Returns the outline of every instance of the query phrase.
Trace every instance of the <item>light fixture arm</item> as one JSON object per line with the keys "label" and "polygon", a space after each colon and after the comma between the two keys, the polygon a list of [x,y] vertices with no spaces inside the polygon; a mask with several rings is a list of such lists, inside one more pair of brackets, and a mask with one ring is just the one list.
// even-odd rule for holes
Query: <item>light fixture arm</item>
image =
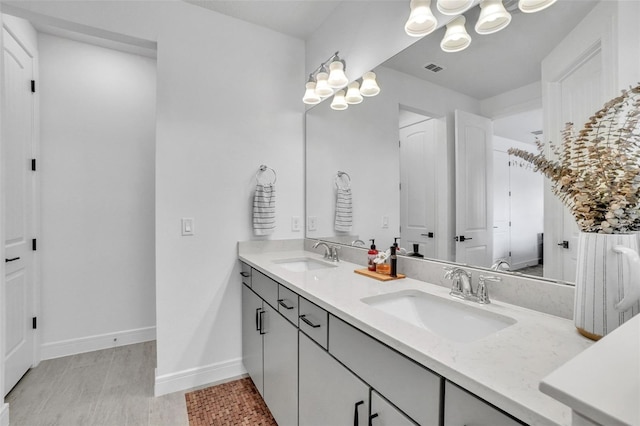
{"label": "light fixture arm", "polygon": [[339,57],[339,51],[336,51],[336,52],[323,62],[310,74],[310,78],[314,78],[313,79],[308,81],[315,81],[316,75],[320,72],[324,70],[326,72],[329,64],[335,61],[339,61],[343,64],[345,71],[346,69],[346,62]]}

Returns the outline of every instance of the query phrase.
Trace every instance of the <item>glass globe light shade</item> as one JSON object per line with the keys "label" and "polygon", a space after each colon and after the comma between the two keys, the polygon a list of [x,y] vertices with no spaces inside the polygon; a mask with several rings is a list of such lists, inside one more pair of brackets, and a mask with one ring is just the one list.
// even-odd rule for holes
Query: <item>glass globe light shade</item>
{"label": "glass globe light shade", "polygon": [[306,104],[313,105],[318,104],[321,100],[320,96],[318,96],[315,90],[316,86],[316,83],[312,81],[306,83],[306,88],[305,93],[303,97],[303,102]]}
{"label": "glass globe light shade", "polygon": [[465,28],[466,18],[461,15],[456,18],[448,24],[445,35],[440,45],[442,50],[446,52],[458,52],[467,48],[471,42],[471,38]]}
{"label": "glass globe light shade", "polygon": [[430,8],[431,0],[411,0],[410,6],[411,10],[410,15],[405,25],[405,31],[409,36],[420,37],[427,35],[434,31],[437,27],[437,21]]}
{"label": "glass globe light shade", "polygon": [[315,90],[316,94],[322,98],[327,97],[334,93],[330,86],[329,88],[328,79],[328,75],[325,71],[320,71],[316,76],[316,85]]}
{"label": "glass globe light shade", "polygon": [[437,7],[438,11],[444,15],[459,15],[465,12],[473,5],[474,1],[472,0],[437,0]]}
{"label": "glass globe light shade", "polygon": [[518,6],[521,11],[525,13],[533,13],[541,11],[549,7],[554,4],[558,0],[520,0]]}
{"label": "glass globe light shade", "polygon": [[345,99],[345,91],[343,90],[338,90],[335,94],[331,103],[330,107],[335,110],[344,110],[348,108],[348,105]]}
{"label": "glass globe light shade", "polygon": [[511,16],[507,10],[504,7],[502,0],[482,0],[480,4],[481,12],[475,27],[475,31],[479,34],[483,35],[495,33],[507,27],[511,21]]}
{"label": "glass globe light shade", "polygon": [[348,83],[348,79],[344,71],[344,64],[341,60],[336,60],[331,63],[329,67],[330,71],[328,79],[328,83],[329,87],[337,89],[346,86]]}
{"label": "glass globe light shade", "polygon": [[348,104],[358,104],[363,101],[363,97],[360,92],[359,85],[358,81],[354,81],[348,85],[348,89],[345,96],[345,99]]}
{"label": "glass globe light shade", "polygon": [[376,81],[376,77],[375,73],[370,71],[371,72],[366,72],[363,76],[363,81],[360,87],[360,92],[362,96],[369,97],[376,96],[380,92],[380,88]]}

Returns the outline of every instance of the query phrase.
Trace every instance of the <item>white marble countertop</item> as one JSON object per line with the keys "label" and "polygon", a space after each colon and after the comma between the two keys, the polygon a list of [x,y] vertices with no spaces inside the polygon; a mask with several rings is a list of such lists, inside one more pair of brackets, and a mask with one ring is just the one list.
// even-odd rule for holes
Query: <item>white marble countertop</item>
{"label": "white marble countertop", "polygon": [[449,299],[448,289],[409,278],[387,282],[382,282],[353,272],[363,266],[341,261],[338,267],[302,272],[292,272],[273,262],[278,260],[310,257],[322,260],[320,255],[302,250],[288,251],[270,251],[258,253],[240,250],[240,259],[335,315],[430,369],[530,425],[571,425],[571,409],[538,390],[541,379],[594,343],[577,334],[571,321],[500,302],[483,305],[463,301],[459,302],[514,318],[517,323],[486,337],[470,343],[453,342],[381,311],[362,302],[362,298],[405,290],[416,290]]}
{"label": "white marble countertop", "polygon": [[595,345],[577,356],[542,380],[540,390],[564,403],[583,415],[603,425],[640,425],[640,315],[637,315],[626,323],[603,338]]}

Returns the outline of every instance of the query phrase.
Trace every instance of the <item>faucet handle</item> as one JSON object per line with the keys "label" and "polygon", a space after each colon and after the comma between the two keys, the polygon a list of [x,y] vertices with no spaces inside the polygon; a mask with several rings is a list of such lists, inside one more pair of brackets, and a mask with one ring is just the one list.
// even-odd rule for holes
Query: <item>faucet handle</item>
{"label": "faucet handle", "polygon": [[334,262],[339,262],[339,255],[340,247],[335,245],[333,245],[331,249],[331,253],[332,259]]}
{"label": "faucet handle", "polygon": [[477,289],[476,294],[478,303],[485,304],[489,304],[490,302],[488,291],[486,285],[486,281],[496,282],[500,282],[502,279],[499,277],[488,275],[490,276],[480,275]]}

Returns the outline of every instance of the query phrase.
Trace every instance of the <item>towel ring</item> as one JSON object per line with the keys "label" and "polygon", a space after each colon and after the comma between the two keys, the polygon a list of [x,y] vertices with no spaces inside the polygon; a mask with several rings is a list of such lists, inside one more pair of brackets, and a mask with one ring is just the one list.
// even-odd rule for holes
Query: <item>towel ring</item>
{"label": "towel ring", "polygon": [[256,172],[256,180],[259,184],[260,183],[259,178],[259,176],[263,173],[270,170],[273,175],[273,181],[269,183],[269,182],[266,183],[272,185],[276,183],[277,179],[277,175],[274,169],[269,167],[265,165],[261,165],[259,168],[258,172]]}
{"label": "towel ring", "polygon": [[[335,177],[335,184],[337,188],[345,190],[350,189],[351,179],[348,173],[342,171],[338,171]],[[346,180],[345,178],[346,175]]]}

